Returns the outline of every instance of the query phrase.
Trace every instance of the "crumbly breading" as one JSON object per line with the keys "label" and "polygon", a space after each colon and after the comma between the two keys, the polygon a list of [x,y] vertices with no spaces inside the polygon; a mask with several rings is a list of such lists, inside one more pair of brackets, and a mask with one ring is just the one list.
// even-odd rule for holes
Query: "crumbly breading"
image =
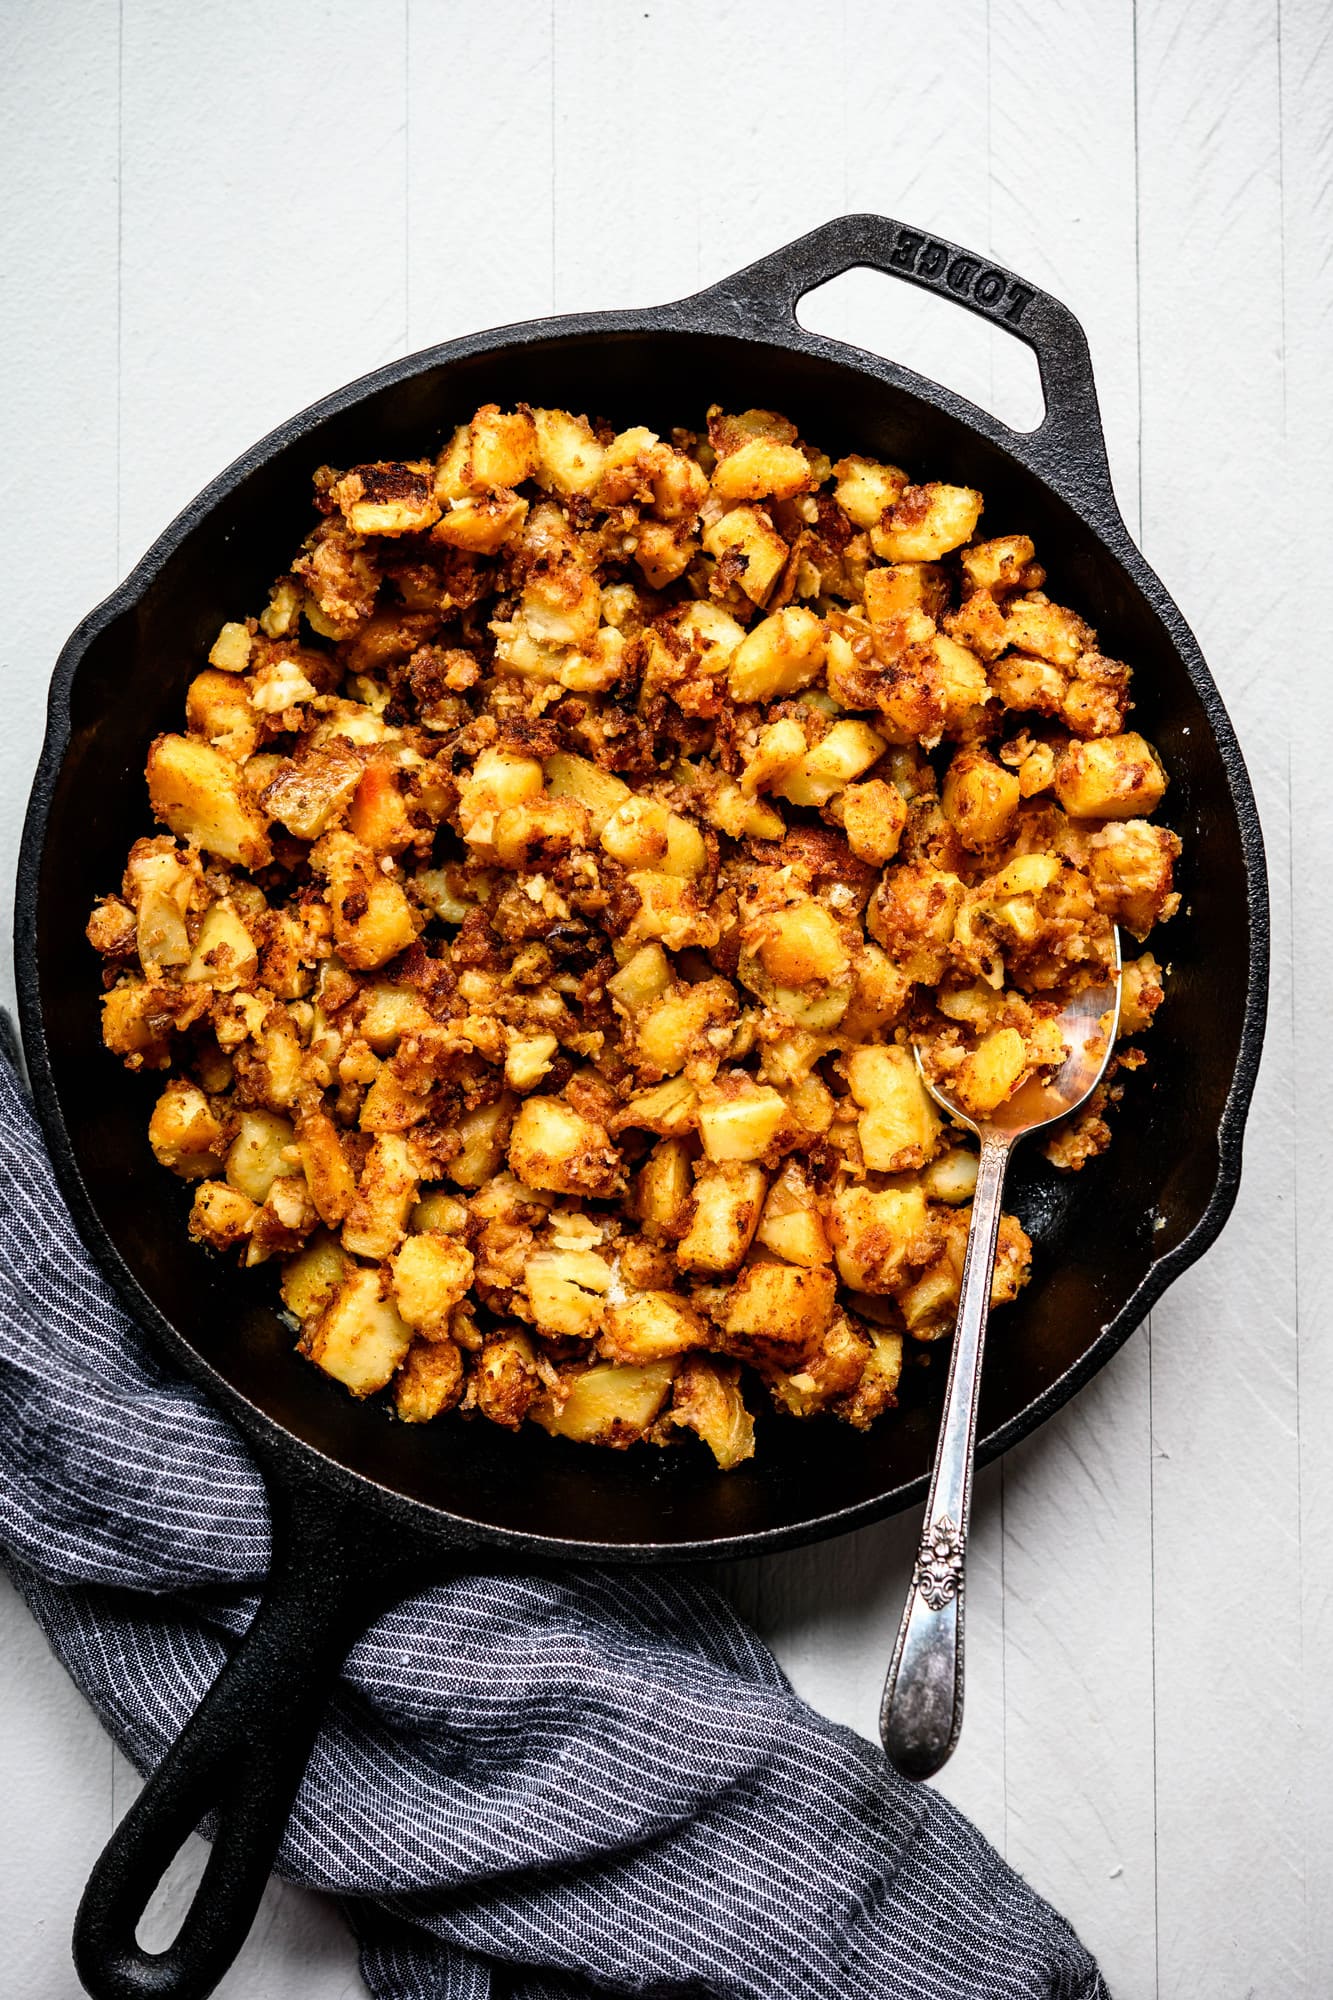
{"label": "crumbly breading", "polygon": [[[1176,836],[1152,820],[1168,781],[1155,749],[1128,725],[1130,674],[1077,612],[1050,601],[1033,543],[1021,533],[978,535],[984,496],[855,454],[833,463],[777,412],[709,410],[703,432],[620,431],[566,411],[486,406],[452,433],[438,457],[317,471],[315,525],[258,616],[226,622],[187,692],[183,730],[153,741],[146,781],[161,833],[134,844],[120,888],[96,904],[87,935],[105,962],[104,1041],[130,1068],[170,1072],[148,1128],[162,1166],[195,1185],[191,1234],[250,1265],[276,1260],[302,1353],[358,1397],[387,1391],[400,1420],[423,1423],[450,1409],[611,1446],[702,1438],[723,1468],[753,1455],[755,1390],[797,1418],[828,1412],[861,1429],[894,1407],[905,1342],[947,1335],[957,1306],[976,1155],[941,1118],[917,1076],[913,1042],[977,1118],[1063,1054],[1056,1018],[1071,989],[1106,972],[1116,923],[1140,938],[1175,910]],[[1122,1033],[1142,1032],[1163,1000],[1164,971],[1149,951],[1126,968]],[[1114,1088],[1050,1146],[1073,1169],[1107,1145]],[[1032,1247],[1016,1219],[1004,1218],[992,1300],[1011,1301],[1027,1278]]]}

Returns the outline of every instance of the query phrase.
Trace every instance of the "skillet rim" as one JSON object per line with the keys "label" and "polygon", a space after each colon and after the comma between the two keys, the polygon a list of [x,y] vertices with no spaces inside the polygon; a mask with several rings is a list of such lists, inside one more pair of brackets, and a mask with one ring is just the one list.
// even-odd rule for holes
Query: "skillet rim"
{"label": "skillet rim", "polygon": [[734,277],[664,306],[542,318],[477,332],[418,351],[360,376],[286,420],[237,457],[178,513],[117,588],[80,621],[58,655],[49,690],[45,732],[21,837],[15,901],[14,959],[22,1035],[34,1103],[60,1187],[82,1239],[136,1324],[237,1424],[269,1481],[288,1488],[315,1480],[437,1543],[464,1549],[493,1548],[521,1557],[587,1563],[665,1563],[731,1559],[803,1545],[856,1529],[910,1507],[925,1495],[927,1474],[861,1502],[779,1527],[720,1537],[662,1542],[603,1543],[543,1536],[467,1519],[375,1481],[292,1434],[215,1369],[144,1291],[121,1257],[87,1191],[56,1090],[45,1030],[37,953],[19,946],[35,937],[41,866],[51,805],[70,737],[70,694],[82,660],[101,633],[134,610],[175,552],[256,469],[321,422],[390,387],[452,362],[543,342],[629,334],[727,336],[813,357],[871,377],[953,419],[997,448],[1081,518],[1107,560],[1128,575],[1163,628],[1188,675],[1218,749],[1237,823],[1246,881],[1248,979],[1236,1063],[1217,1130],[1217,1170],[1210,1195],[1193,1229],[1151,1263],[1136,1289],[1064,1373],[977,1446],[978,1462],[989,1463],[1038,1428],[1111,1359],[1174,1280],[1210,1248],[1234,1207],[1240,1180],[1244,1127],[1260,1062],[1266,1017],[1270,924],[1263,840],[1253,791],[1233,726],[1196,641],[1179,610],[1128,534],[1111,490],[1090,376],[1093,419],[1082,464],[1053,438],[1052,414],[1035,432],[1015,433],[966,399],[885,357],[805,330],[794,317],[799,291],[778,313],[756,309],[752,280],[782,259],[798,270],[802,240]]}

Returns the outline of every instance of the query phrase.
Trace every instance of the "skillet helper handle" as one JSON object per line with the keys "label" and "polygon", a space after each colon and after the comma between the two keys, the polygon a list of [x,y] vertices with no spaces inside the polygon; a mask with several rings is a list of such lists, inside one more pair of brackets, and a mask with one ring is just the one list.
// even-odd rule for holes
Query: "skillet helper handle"
{"label": "skillet helper handle", "polygon": [[1042,424],[1030,434],[1007,431],[1010,449],[1076,504],[1118,520],[1088,344],[1079,320],[1061,301],[1001,266],[954,243],[887,217],[865,212],[834,219],[710,288],[700,297],[729,308],[727,316],[760,331],[767,322],[786,330],[796,326],[796,308],[806,293],[854,268],[869,268],[950,299],[1023,341],[1036,355],[1046,408]]}
{"label": "skillet helper handle", "polygon": [[951,1756],[961,1731],[964,1699],[964,1576],[975,1454],[978,1400],[1004,1182],[1012,1142],[988,1129],[983,1138],[941,1427],[922,1536],[881,1707],[880,1734],[889,1759],[904,1776],[918,1781],[934,1775]]}
{"label": "skillet helper handle", "polygon": [[[78,1978],[95,2000],[204,2000],[235,1960],[257,1913],[313,1745],[346,1653],[380,1612],[426,1582],[418,1562],[394,1559],[392,1527],[358,1518],[354,1507],[314,1487],[291,1488],[271,1485],[274,1551],[270,1577],[253,1623],[175,1744],[170,1748],[115,1831],[94,1869],[77,1913],[73,1945]],[[175,1940],[162,1952],[148,1952],[136,1941],[136,1929],[155,1890],[185,1840],[213,1812],[217,1828],[202,1878]]]}

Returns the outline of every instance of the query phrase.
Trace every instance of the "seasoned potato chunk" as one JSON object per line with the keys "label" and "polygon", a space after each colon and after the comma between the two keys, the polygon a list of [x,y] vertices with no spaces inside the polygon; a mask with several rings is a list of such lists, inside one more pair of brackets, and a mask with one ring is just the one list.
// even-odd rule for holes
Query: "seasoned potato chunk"
{"label": "seasoned potato chunk", "polygon": [[846,785],[840,796],[840,818],[853,854],[866,862],[881,866],[893,859],[898,850],[907,815],[906,801],[896,786],[881,779],[870,779],[865,782]]}
{"label": "seasoned potato chunk", "polygon": [[155,815],[174,833],[225,861],[251,868],[265,867],[272,856],[264,817],[244,788],[241,772],[235,760],[213,746],[190,737],[164,735],[157,738],[149,751],[147,770],[150,801]]}
{"label": "seasoned potato chunk", "polygon": [[769,410],[749,410],[738,416],[725,416],[719,411],[709,412],[709,437],[718,459],[711,483],[715,493],[727,501],[744,501],[765,498],[786,499],[806,491],[815,483],[810,463],[795,442],[795,426]]}
{"label": "seasoned potato chunk", "polygon": [[740,588],[756,606],[765,603],[779,574],[787,561],[787,544],[776,531],[768,514],[752,505],[734,506],[709,527],[703,535],[703,546],[710,555],[733,567]]}
{"label": "seasoned potato chunk", "polygon": [[457,1405],[463,1395],[465,1376],[462,1352],[453,1341],[447,1339],[415,1340],[395,1379],[395,1411],[401,1421],[415,1423],[429,1421]]}
{"label": "seasoned potato chunk", "polygon": [[1062,808],[1074,818],[1137,819],[1155,810],[1164,795],[1167,779],[1156,753],[1141,735],[1130,733],[1070,743],[1056,760],[1054,790]]}
{"label": "seasoned potato chunk", "polygon": [[465,1244],[442,1234],[428,1233],[409,1236],[392,1255],[392,1286],[397,1309],[404,1320],[426,1338],[435,1341],[447,1335],[451,1311],[467,1294],[472,1281],[474,1260]]}
{"label": "seasoned potato chunk", "polygon": [[1009,833],[1022,797],[1019,778],[984,751],[963,750],[954,755],[944,779],[941,798],[943,812],[965,846],[977,852],[997,844]]}
{"label": "seasoned potato chunk", "polygon": [[636,1442],[659,1415],[670,1391],[674,1369],[673,1362],[660,1360],[640,1365],[597,1365],[566,1378],[564,1401],[539,1405],[533,1409],[533,1418],[553,1434],[574,1440],[623,1447]]}
{"label": "seasoned potato chunk", "polygon": [[674,1379],[670,1417],[672,1424],[693,1430],[709,1447],[720,1469],[728,1470],[754,1456],[754,1421],[744,1402],[737,1366],[693,1354],[683,1362]]}
{"label": "seasoned potato chunk", "polygon": [[841,1280],[855,1291],[886,1293],[894,1291],[911,1268],[928,1262],[939,1244],[938,1226],[928,1213],[923,1191],[918,1187],[873,1190],[852,1185],[835,1195],[830,1206],[829,1231]]}
{"label": "seasoned potato chunk", "polygon": [[302,1341],[310,1360],[358,1397],[366,1397],[387,1386],[411,1347],[411,1329],[400,1316],[391,1297],[384,1295],[379,1269],[360,1266],[350,1269]]}
{"label": "seasoned potato chunk", "polygon": [[382,872],[372,851],[349,832],[335,831],[325,835],[311,855],[311,864],[327,879],[334,938],[344,963],[357,970],[377,969],[414,942],[418,931],[411,904],[399,883]]}
{"label": "seasoned potato chunk", "polygon": [[764,619],[745,636],[732,655],[728,669],[728,686],[738,700],[748,702],[766,701],[788,695],[817,681],[824,667],[826,638],[823,621],[801,606],[787,606]]}
{"label": "seasoned potato chunk", "polygon": [[408,1218],[417,1198],[418,1178],[410,1146],[402,1135],[382,1132],[374,1138],[342,1228],[342,1246],[355,1256],[380,1260],[388,1258],[406,1233]]}
{"label": "seasoned potato chunk", "polygon": [[815,1191],[808,1172],[798,1160],[788,1162],[768,1193],[757,1231],[757,1240],[767,1250],[787,1262],[811,1268],[830,1264],[833,1255]]}
{"label": "seasoned potato chunk", "polygon": [[772,1360],[779,1365],[789,1365],[807,1356],[817,1346],[829,1325],[835,1302],[835,1277],[827,1267],[799,1267],[783,1262],[747,1264],[725,1297],[721,1325],[729,1345],[740,1356]]}
{"label": "seasoned potato chunk", "polygon": [[690,1308],[684,1299],[668,1291],[650,1290],[631,1294],[627,1299],[608,1307],[599,1346],[604,1357],[620,1363],[642,1365],[666,1359],[708,1344],[709,1330],[701,1316]]}
{"label": "seasoned potato chunk", "polygon": [[611,1144],[606,1128],[558,1098],[531,1095],[522,1102],[514,1122],[508,1150],[509,1165],[527,1187],[568,1194],[583,1193],[606,1199],[624,1185],[619,1154]]}
{"label": "seasoned potato chunk", "polygon": [[758,1225],[767,1185],[764,1171],[753,1163],[731,1160],[704,1163],[695,1182],[689,1224],[675,1251],[682,1270],[703,1273],[720,1273],[735,1269],[744,1259]]}
{"label": "seasoned potato chunk", "polygon": [[905,487],[885,521],[871,528],[871,542],[875,553],[890,563],[933,562],[969,540],[982,511],[982,494],[970,488],[937,483]]}
{"label": "seasoned potato chunk", "polygon": [[856,1048],[846,1059],[846,1071],[853,1098],[862,1109],[858,1124],[862,1155],[867,1168],[875,1172],[899,1173],[923,1166],[938,1146],[942,1121],[919,1075],[911,1052],[898,1046]]}
{"label": "seasoned potato chunk", "polygon": [[159,1098],[149,1123],[149,1141],[159,1162],[187,1180],[201,1179],[218,1172],[229,1144],[227,1127],[200,1088],[182,1080],[172,1080]]}

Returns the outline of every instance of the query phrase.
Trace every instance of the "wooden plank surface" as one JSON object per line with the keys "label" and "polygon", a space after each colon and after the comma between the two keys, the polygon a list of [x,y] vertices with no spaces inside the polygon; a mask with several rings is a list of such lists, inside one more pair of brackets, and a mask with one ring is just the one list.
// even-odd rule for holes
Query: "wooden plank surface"
{"label": "wooden plank surface", "polygon": [[[876,207],[990,252],[1068,299],[1089,330],[1121,507],[1198,632],[1242,735],[1265,817],[1276,911],[1272,1021],[1237,1217],[1220,1245],[1077,1402],[980,1481],[970,1609],[968,1733],[944,1787],[1094,1945],[1116,1995],[1318,1997],[1333,1989],[1333,1727],[1322,1667],[1333,1643],[1333,1366],[1325,1333],[1333,1284],[1326,1134],[1296,1129],[1291,1102],[1331,1081],[1324,997],[1333,979],[1328,758],[1333,709],[1315,601],[1333,523],[1327,369],[1333,325],[1333,58],[1323,0],[1240,0],[1236,6],[971,0],[931,13],[853,1],[816,11],[787,0],[553,0],[329,0],[315,45],[297,0],[177,9],[160,0],[76,0],[47,10],[13,0],[0,13],[0,124],[6,381],[0,466],[10,520],[3,804],[5,896],[50,663],[63,636],[208,476],[265,429],[327,388],[405,349],[520,316],[683,294],[843,209]],[[7,1700],[0,1710],[0,1919],[17,1992],[41,2000],[74,1993],[65,1942],[80,1879],[134,1786],[8,1591],[0,1599]],[[735,1568],[725,1579],[810,1700],[870,1734],[915,1532],[899,1520],[822,1548]],[[1037,417],[1027,356],[971,317],[870,274],[852,274],[804,303],[804,322],[918,365],[1019,425]],[[225,1994],[339,2000],[359,1990],[349,1937],[319,1899],[276,1888]],[[175,1873],[157,1921],[168,1929],[200,1862],[198,1848]]]}

